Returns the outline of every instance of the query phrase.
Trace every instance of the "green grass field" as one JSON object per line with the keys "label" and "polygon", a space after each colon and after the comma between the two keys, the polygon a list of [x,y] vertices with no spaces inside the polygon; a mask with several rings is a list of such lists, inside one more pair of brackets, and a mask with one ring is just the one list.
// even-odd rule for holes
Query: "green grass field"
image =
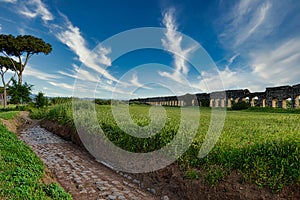
{"label": "green grass field", "polygon": [[[249,111],[227,111],[224,127],[220,138],[210,153],[205,157],[201,159],[198,158],[198,153],[208,129],[211,116],[211,109],[207,108],[200,108],[200,125],[196,136],[193,143],[185,154],[177,160],[179,164],[186,173],[186,177],[191,179],[198,178],[199,171],[203,172],[208,183],[213,185],[224,179],[234,169],[240,171],[243,175],[246,181],[253,182],[262,187],[268,187],[274,190],[280,190],[282,187],[293,184],[300,184],[300,114],[286,113],[282,113]],[[136,152],[148,152],[161,148],[170,142],[176,134],[178,130],[180,122],[180,109],[175,107],[165,107],[167,116],[165,125],[156,136],[148,138],[138,138],[128,135],[119,128],[112,114],[111,107],[103,105],[101,106],[96,106],[98,120],[107,137],[117,145],[129,151]],[[39,118],[46,118],[59,121],[61,124],[67,123],[74,126],[73,120],[71,103],[67,103],[48,108],[47,110],[36,110],[32,112],[32,117]],[[130,113],[135,123],[141,126],[145,126],[150,123],[149,110],[150,106],[136,105],[130,106]],[[197,116],[197,109],[191,107],[186,109],[190,118]],[[84,109],[82,109],[81,117],[88,122],[90,116],[84,114]]]}

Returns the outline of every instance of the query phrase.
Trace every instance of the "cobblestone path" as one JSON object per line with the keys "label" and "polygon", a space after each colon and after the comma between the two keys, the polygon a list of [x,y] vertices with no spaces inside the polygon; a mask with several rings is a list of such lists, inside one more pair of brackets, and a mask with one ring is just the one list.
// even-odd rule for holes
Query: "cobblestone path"
{"label": "cobblestone path", "polygon": [[50,132],[38,126],[26,130],[21,133],[20,137],[23,141],[31,146],[31,147],[42,160],[51,172],[55,175],[57,180],[65,189],[67,191],[71,193],[74,199],[82,200],[85,199],[99,199],[120,200],[124,199],[135,200],[150,200],[157,199],[148,192],[138,187],[138,185],[111,170],[99,163],[83,149],[71,143],[64,140]]}

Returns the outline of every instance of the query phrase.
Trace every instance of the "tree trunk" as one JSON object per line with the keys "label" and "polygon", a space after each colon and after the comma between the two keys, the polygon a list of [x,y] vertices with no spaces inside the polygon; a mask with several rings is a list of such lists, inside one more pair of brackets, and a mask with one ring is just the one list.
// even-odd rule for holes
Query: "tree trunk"
{"label": "tree trunk", "polygon": [[6,85],[4,85],[3,99],[3,105],[5,109],[7,105],[7,95],[6,88],[7,90]]}
{"label": "tree trunk", "polygon": [[2,68],[1,71],[2,72],[1,75],[2,82],[3,86],[3,105],[5,109],[7,104],[6,94],[7,84],[5,84],[5,81],[4,76],[5,72],[2,71]]}
{"label": "tree trunk", "polygon": [[24,69],[24,68],[27,63],[29,58],[29,54],[27,54],[26,58],[25,63],[23,66],[22,63],[22,58],[19,54],[18,58],[19,56],[19,60],[20,68],[18,73],[18,70],[16,70],[16,72],[18,75],[18,82],[21,86],[22,82],[22,73]]}
{"label": "tree trunk", "polygon": [[22,85],[22,72],[19,72],[18,75],[18,84]]}

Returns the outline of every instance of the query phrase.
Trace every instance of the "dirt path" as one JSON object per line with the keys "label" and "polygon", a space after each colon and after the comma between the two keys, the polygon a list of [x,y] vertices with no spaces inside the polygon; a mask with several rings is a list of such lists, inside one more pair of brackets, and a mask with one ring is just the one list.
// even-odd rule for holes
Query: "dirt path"
{"label": "dirt path", "polygon": [[158,199],[146,191],[145,191],[132,181],[120,175],[97,162],[83,149],[69,142],[64,140],[50,132],[37,125],[37,121],[33,121],[28,117],[28,113],[23,113],[20,114],[25,123],[25,128],[23,125],[19,136],[21,140],[30,145],[33,150],[42,160],[65,190],[72,194],[73,198],[78,200],[89,199],[107,199],[111,200],[118,199],[147,200]]}

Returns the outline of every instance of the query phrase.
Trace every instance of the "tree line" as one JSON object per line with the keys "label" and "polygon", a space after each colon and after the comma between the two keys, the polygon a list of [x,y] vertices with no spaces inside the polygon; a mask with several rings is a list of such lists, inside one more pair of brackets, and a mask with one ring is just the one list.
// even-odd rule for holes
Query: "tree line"
{"label": "tree line", "polygon": [[[32,85],[26,84],[28,83],[23,84],[23,73],[27,65],[29,60],[33,55],[37,54],[42,53],[46,55],[52,51],[52,46],[48,43],[41,39],[30,35],[22,35],[14,36],[10,34],[9,35],[1,34],[0,37],[0,73],[1,79],[3,86],[3,104],[5,108],[7,104],[7,88],[10,87],[10,91],[16,99],[12,99],[13,102],[19,103],[26,100],[24,98],[29,96]],[[8,71],[12,71],[13,73],[9,79],[5,77]],[[30,92],[26,97],[26,94],[24,94]],[[15,80],[16,75],[18,80]]]}

